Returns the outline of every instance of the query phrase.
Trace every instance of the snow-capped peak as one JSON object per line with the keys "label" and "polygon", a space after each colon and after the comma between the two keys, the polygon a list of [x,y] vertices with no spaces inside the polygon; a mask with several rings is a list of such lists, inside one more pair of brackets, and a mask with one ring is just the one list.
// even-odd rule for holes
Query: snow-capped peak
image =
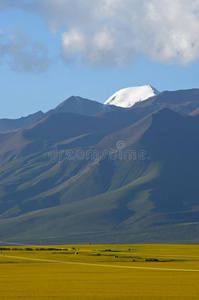
{"label": "snow-capped peak", "polygon": [[156,89],[149,85],[145,85],[143,86],[135,87],[131,87],[123,89],[120,90],[110,97],[105,103],[105,104],[118,106],[121,107],[127,108],[131,107],[137,102],[145,100],[160,93],[160,92],[156,90]]}

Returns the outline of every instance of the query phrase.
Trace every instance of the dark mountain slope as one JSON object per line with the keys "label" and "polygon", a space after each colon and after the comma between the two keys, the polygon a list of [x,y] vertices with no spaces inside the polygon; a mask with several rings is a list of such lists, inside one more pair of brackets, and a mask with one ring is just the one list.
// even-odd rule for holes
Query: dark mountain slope
{"label": "dark mountain slope", "polygon": [[141,138],[140,142],[148,152],[152,160],[160,161],[163,163],[162,174],[156,183],[156,188],[151,195],[155,204],[157,211],[171,211],[188,210],[195,205],[199,205],[199,200],[198,196],[199,192],[198,180],[199,170],[199,119],[198,117],[183,117],[167,110],[164,110],[154,116],[152,125],[149,129]]}
{"label": "dark mountain slope", "polygon": [[[95,147],[94,140],[98,143],[105,135],[110,134],[110,131],[118,127],[101,118],[97,117],[80,116],[73,114],[57,114],[49,117],[30,128],[15,134],[10,137],[9,144],[14,139],[14,144],[15,148],[17,137],[21,142],[17,149],[13,148],[15,154],[23,160],[14,163],[14,170],[17,166],[18,172],[12,173],[12,164],[5,165],[0,175],[6,179],[2,181],[2,201],[9,209],[8,215],[19,214],[46,206],[50,198],[59,199],[60,203],[66,203],[97,195],[120,186],[139,177],[142,172],[146,169],[147,164],[142,162],[133,160],[128,163],[124,161],[122,169],[119,165],[121,177],[115,176],[117,166],[111,156],[111,149],[105,143],[102,150],[108,151],[107,157],[103,159],[99,158],[102,154],[99,149],[99,147]],[[137,135],[137,130],[140,126],[142,132],[147,120],[143,120],[132,130],[126,133],[132,140],[132,134]],[[34,143],[41,146],[40,151],[33,148]],[[14,183],[10,189],[11,183],[7,184],[7,179]],[[10,205],[6,205],[8,198],[11,203]],[[27,152],[30,149],[34,150],[33,153]],[[22,202],[19,209],[18,201]],[[68,159],[68,151],[70,151],[70,156]],[[72,130],[69,129],[72,123]],[[24,201],[29,204],[23,204]],[[22,148],[24,142],[24,148]]]}
{"label": "dark mountain slope", "polygon": [[102,151],[107,148],[117,149],[118,144],[116,143],[125,142],[122,146],[123,148],[131,145],[135,143],[141,136],[151,125],[153,118],[152,119],[153,114],[150,114],[145,117],[129,126],[128,126],[121,130],[117,131],[116,132],[106,136],[97,146],[97,149],[102,150]]}
{"label": "dark mountain slope", "polygon": [[[71,140],[75,148],[77,146],[82,147],[95,145],[108,134],[119,131],[141,119],[142,117],[147,115],[151,111],[147,108],[140,112],[130,110],[125,112],[118,110],[114,112],[92,116],[81,115],[70,113],[59,113],[49,115],[30,127],[13,133],[5,134],[0,134],[0,158],[1,164],[3,164],[14,159],[35,153],[41,151],[45,151],[55,143],[78,137],[78,140]],[[65,148],[65,142],[63,147],[59,145],[60,150]]]}
{"label": "dark mountain slope", "polygon": [[70,138],[81,135],[86,133],[101,132],[106,132],[111,131],[109,124],[111,125],[109,121],[105,122],[102,118],[100,118],[69,113],[61,113],[57,114],[50,115],[40,122],[28,129],[23,131],[23,135],[27,140],[32,138],[37,139],[57,141]]}
{"label": "dark mountain slope", "polygon": [[46,118],[26,129],[11,133],[5,134],[0,134],[0,158],[1,164],[5,163],[14,159],[49,149],[54,143],[63,141],[71,139],[71,141],[75,145],[75,138],[81,139],[80,147],[95,144],[107,134],[117,129],[117,125],[107,119],[105,120],[98,117],[87,116],[69,113],[61,113],[47,116]]}

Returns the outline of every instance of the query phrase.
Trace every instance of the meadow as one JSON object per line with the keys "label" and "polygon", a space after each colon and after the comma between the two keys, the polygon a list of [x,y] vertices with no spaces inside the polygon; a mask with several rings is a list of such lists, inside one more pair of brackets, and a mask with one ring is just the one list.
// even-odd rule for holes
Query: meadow
{"label": "meadow", "polygon": [[167,245],[88,245],[44,246],[26,246],[6,247],[2,245],[0,248],[0,299],[116,299],[199,299],[199,245]]}

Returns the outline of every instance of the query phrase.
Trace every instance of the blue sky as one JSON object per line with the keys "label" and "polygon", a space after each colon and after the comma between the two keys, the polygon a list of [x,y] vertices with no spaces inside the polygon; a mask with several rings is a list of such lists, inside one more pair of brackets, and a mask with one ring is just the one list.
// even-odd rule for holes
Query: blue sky
{"label": "blue sky", "polygon": [[0,71],[1,107],[0,118],[16,118],[30,114],[39,110],[46,111],[56,106],[61,102],[72,95],[78,95],[86,98],[104,102],[114,93],[118,90],[126,87],[150,84],[160,91],[194,88],[198,88],[199,68],[199,1],[175,0],[150,0],[146,1],[128,0],[38,0],[1,0],[0,7]]}

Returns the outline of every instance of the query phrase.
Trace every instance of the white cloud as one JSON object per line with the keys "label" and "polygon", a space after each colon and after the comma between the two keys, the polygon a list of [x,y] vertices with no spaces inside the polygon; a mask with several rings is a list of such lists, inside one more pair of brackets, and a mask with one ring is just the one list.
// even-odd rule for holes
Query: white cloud
{"label": "white cloud", "polygon": [[35,42],[30,41],[24,34],[13,34],[15,35],[10,35],[8,41],[4,43],[0,38],[0,59],[7,60],[12,70],[19,72],[34,72],[39,73],[44,71],[50,66],[51,62],[48,56],[48,51],[42,44]]}
{"label": "white cloud", "polygon": [[191,0],[104,0],[93,1],[92,0],[42,0],[40,8],[47,19],[50,28],[54,33],[65,26],[65,32],[62,36],[62,48],[63,56],[67,61],[80,59],[88,61],[95,65],[110,66],[119,66],[128,63],[138,56],[146,56],[155,61],[170,63],[177,63],[186,64],[199,58],[199,44],[198,40],[199,32],[199,1]]}
{"label": "white cloud", "polygon": [[[199,0],[88,0],[34,0],[26,1],[18,0],[19,8],[37,11],[46,21],[52,33],[62,34],[62,57],[68,62],[75,62],[86,61],[98,66],[121,66],[129,63],[138,56],[145,56],[152,60],[165,63],[178,63],[185,65],[191,62],[199,59]],[[12,0],[2,0],[2,8],[15,2],[16,7],[16,1]]]}
{"label": "white cloud", "polygon": [[62,44],[63,54],[63,58],[70,62],[71,59],[76,61],[77,62],[81,59],[79,55],[79,53],[84,53],[85,51],[85,38],[84,33],[79,30],[73,29],[62,34]]}

